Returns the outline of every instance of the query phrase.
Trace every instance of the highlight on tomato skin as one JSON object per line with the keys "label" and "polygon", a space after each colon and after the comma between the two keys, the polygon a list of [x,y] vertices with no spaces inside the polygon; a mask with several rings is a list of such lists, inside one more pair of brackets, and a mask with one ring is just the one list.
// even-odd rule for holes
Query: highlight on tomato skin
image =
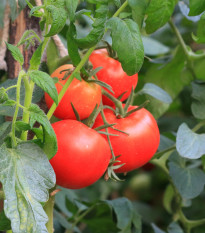
{"label": "highlight on tomato skin", "polygon": [[[115,128],[127,133],[127,134],[117,131],[111,128],[108,128],[108,132],[111,134],[116,134],[119,136],[110,136],[110,140],[112,145],[115,156],[121,156],[117,160],[121,161],[114,164],[115,165],[125,164],[123,166],[115,170],[116,173],[121,173],[128,172],[143,166],[145,164],[151,159],[157,150],[160,142],[160,135],[157,123],[151,113],[147,109],[142,108],[125,118],[118,119],[112,110],[108,109],[104,110],[105,117],[108,123],[111,124],[116,123]],[[99,114],[93,127],[94,128],[101,126],[103,123],[102,117]],[[129,106],[128,112],[137,107],[135,106]],[[103,135],[106,138],[107,137]]]}
{"label": "highlight on tomato skin", "polygon": [[[122,101],[126,100],[129,96],[133,87],[134,90],[137,85],[138,81],[138,74],[135,74],[131,76],[128,76],[123,70],[120,62],[108,56],[108,53],[106,49],[98,49],[100,50],[96,50],[90,55],[89,60],[92,64],[94,69],[99,68],[97,67],[102,67],[102,69],[96,73],[98,80],[102,81],[108,84],[112,87],[114,94],[107,90],[112,95],[117,98],[124,93],[123,97],[121,98],[121,102]],[[112,106],[113,102],[105,96],[103,94],[102,101],[103,99],[103,104]]]}
{"label": "highlight on tomato skin", "polygon": [[[60,119],[76,119],[76,117],[72,107],[71,105],[71,101],[77,111],[79,115],[81,120],[88,118],[94,109],[96,105],[99,106],[102,98],[101,89],[101,88],[98,84],[94,83],[89,83],[85,81],[82,79],[81,81],[75,78],[74,78],[67,90],[65,94],[58,105],[54,113],[54,116]],[[65,70],[72,69],[74,65],[68,64],[61,66],[57,69],[51,74],[51,77],[57,77],[59,80],[59,82],[55,84],[58,93],[58,95],[65,84],[70,75],[64,80],[63,79],[66,72]],[[46,93],[45,94],[45,101],[48,108],[52,107],[53,101],[50,96]]]}
{"label": "highlight on tomato skin", "polygon": [[94,130],[88,127],[82,123],[75,120],[63,120],[51,124],[54,130],[57,138],[58,150],[56,154],[50,161],[51,164],[56,174],[57,184],[63,187],[71,189],[78,189],[86,187],[96,182],[105,172],[108,166],[111,157],[111,153],[108,142],[99,134]]}

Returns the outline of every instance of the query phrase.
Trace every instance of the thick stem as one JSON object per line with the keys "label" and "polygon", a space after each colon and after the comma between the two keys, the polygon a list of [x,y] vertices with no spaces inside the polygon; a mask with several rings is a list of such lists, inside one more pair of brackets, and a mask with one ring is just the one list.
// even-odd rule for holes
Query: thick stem
{"label": "thick stem", "polygon": [[54,232],[53,223],[53,216],[54,200],[54,196],[50,197],[49,199],[46,203],[44,207],[44,211],[45,211],[48,217],[48,221],[46,225],[48,232],[48,233],[52,233]]}
{"label": "thick stem", "polygon": [[[24,107],[26,108],[23,112],[23,116],[22,121],[26,123],[29,123],[29,115],[30,115],[28,111],[25,110],[28,108],[29,108],[31,104],[32,100],[32,96],[34,87],[34,82],[31,80],[29,83],[28,77],[25,76],[23,79],[24,80],[25,90],[25,94]],[[23,131],[25,132],[22,132],[21,137],[22,140],[27,140],[27,136],[28,132],[27,131]]]}
{"label": "thick stem", "polygon": [[12,122],[11,136],[12,138],[13,147],[16,147],[17,145],[17,143],[15,135],[15,125],[18,115],[20,101],[20,97],[21,81],[24,74],[25,76],[25,72],[24,71],[20,71],[17,83],[16,94],[16,106]]}

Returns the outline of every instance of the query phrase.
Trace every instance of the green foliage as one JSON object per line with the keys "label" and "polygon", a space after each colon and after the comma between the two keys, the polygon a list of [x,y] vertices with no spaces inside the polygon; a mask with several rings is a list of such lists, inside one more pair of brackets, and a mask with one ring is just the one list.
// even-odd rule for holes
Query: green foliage
{"label": "green foliage", "polygon": [[54,186],[55,182],[55,175],[50,165],[46,156],[38,146],[32,143],[23,143],[18,145],[16,149],[8,148],[3,144],[0,148],[0,180],[3,185],[5,196],[4,208],[6,216],[10,219],[13,232],[23,233],[24,232],[47,232],[45,224],[49,220],[43,210],[42,203],[48,201],[48,190]]}
{"label": "green foliage", "polygon": [[20,63],[20,65],[23,65],[24,61],[24,58],[19,48],[13,45],[9,44],[6,42],[7,49],[10,51],[14,59]]}
{"label": "green foliage", "polygon": [[[138,26],[134,21],[130,19],[122,20],[116,17],[112,18],[108,21],[107,26],[111,31],[111,36],[113,41],[112,46],[113,49],[117,52],[118,58],[122,65],[123,70],[129,75],[133,75],[139,71],[143,63],[144,57],[144,50],[142,41],[140,33]],[[117,39],[120,38],[120,40]]]}
{"label": "green foliage", "polygon": [[182,197],[186,199],[191,199],[196,197],[203,191],[205,183],[205,175],[203,171],[198,168],[193,167],[189,166],[186,165],[186,160],[180,157],[177,153],[173,153],[171,157],[169,159],[169,172],[174,184]]}
{"label": "green foliage", "polygon": [[0,231],[4,231],[12,229],[11,228],[11,224],[10,220],[6,217],[4,212],[3,210],[0,214]]}
{"label": "green foliage", "polygon": [[35,70],[30,72],[29,71],[29,75],[32,81],[46,92],[47,92],[57,105],[58,103],[58,95],[57,90],[55,86],[55,84],[52,79],[47,73],[40,71]]}
{"label": "green foliage", "polygon": [[145,22],[146,22],[146,32],[148,33],[152,33],[156,31],[158,29],[165,25],[171,16],[174,10],[175,4],[176,4],[175,0],[152,0],[149,5],[146,11],[146,13],[148,16]]}
{"label": "green foliage", "polygon": [[177,132],[176,145],[177,150],[181,156],[186,158],[193,159],[197,159],[201,157],[201,156],[205,154],[205,145],[203,142],[205,139],[205,134],[200,134],[194,133],[184,122],[179,128]]}
{"label": "green foliage", "polygon": [[43,43],[41,43],[35,51],[31,58],[30,63],[30,67],[31,71],[33,68],[33,70],[38,69],[39,64],[40,66],[42,54],[43,53],[42,49]]}
{"label": "green foliage", "polygon": [[203,0],[191,0],[189,1],[190,5],[190,10],[189,15],[191,16],[198,15],[204,11],[205,11],[205,1]]}

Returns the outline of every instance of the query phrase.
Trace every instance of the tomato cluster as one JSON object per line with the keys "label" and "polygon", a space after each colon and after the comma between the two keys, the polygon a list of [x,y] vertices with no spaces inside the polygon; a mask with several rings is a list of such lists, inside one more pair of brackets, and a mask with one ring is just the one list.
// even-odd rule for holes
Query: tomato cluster
{"label": "tomato cluster", "polygon": [[[96,182],[105,172],[109,166],[122,165],[113,171],[117,173],[123,173],[131,171],[144,165],[150,160],[158,148],[160,137],[158,126],[153,116],[144,108],[134,111],[137,106],[129,106],[126,110],[131,114],[117,115],[110,109],[103,109],[103,118],[99,113],[92,128],[90,128],[81,122],[76,120],[76,114],[70,103],[72,103],[78,113],[81,120],[88,118],[95,107],[100,105],[101,99],[104,105],[108,105],[112,106],[115,104],[110,99],[102,95],[100,86],[94,82],[88,82],[74,78],[56,109],[54,115],[61,120],[52,124],[54,130],[56,134],[58,145],[58,149],[57,153],[50,161],[56,174],[57,184],[67,188],[74,189],[84,188]],[[92,52],[90,58],[93,68],[102,67],[96,74],[98,80],[105,82],[111,86],[114,94],[110,93],[114,98],[122,97],[121,101],[127,100],[132,90],[136,87],[138,80],[138,74],[129,77],[122,69],[120,62],[108,56],[107,51],[103,49]],[[58,92],[58,94],[71,75],[65,75],[68,69],[73,69],[73,65],[65,65],[58,68],[51,76],[58,78],[58,83],[55,84]],[[102,130],[107,132],[109,136],[104,134],[100,134],[94,129],[103,126],[105,119],[107,123],[114,125]],[[53,103],[53,101],[48,94],[45,94],[45,100],[49,109]],[[116,161],[113,161],[113,156],[111,156],[111,149],[108,142],[108,136],[114,153],[117,157]],[[111,157],[113,162],[109,164]],[[114,134],[118,136],[112,136]]]}

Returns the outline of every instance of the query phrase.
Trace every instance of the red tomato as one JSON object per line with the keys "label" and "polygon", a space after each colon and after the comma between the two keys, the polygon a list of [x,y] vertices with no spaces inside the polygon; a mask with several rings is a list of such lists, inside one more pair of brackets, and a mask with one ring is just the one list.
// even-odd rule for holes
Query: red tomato
{"label": "red tomato", "polygon": [[[105,116],[108,123],[117,123],[114,127],[120,130],[129,134],[129,135],[122,133],[108,127],[108,132],[112,134],[116,134],[120,136],[110,136],[111,142],[115,156],[121,155],[117,160],[122,161],[114,165],[126,164],[114,171],[118,173],[131,171],[142,166],[148,162],[152,157],[155,153],[159,145],[160,137],[159,130],[156,121],[149,111],[143,108],[125,118],[118,119],[115,115],[112,110],[108,109],[104,109]],[[93,127],[100,127],[103,123],[102,117],[99,114]],[[137,106],[129,106],[128,111],[133,109]]]}
{"label": "red tomato", "polygon": [[[76,119],[75,115],[72,108],[71,103],[71,101],[75,108],[78,112],[81,120],[89,117],[89,116],[97,104],[99,106],[102,97],[101,92],[101,87],[98,85],[94,83],[89,83],[83,80],[81,81],[77,80],[79,79],[74,78],[67,90],[65,94],[55,110],[54,115],[55,116],[60,119]],[[73,68],[73,66],[68,64],[60,67],[51,74],[51,77],[56,77],[59,79],[59,83],[55,84],[57,89],[57,91],[59,94],[62,88],[62,87],[66,82],[69,77],[65,80],[61,80],[64,76],[66,71],[59,73],[63,70],[69,69]],[[50,96],[46,93],[45,94],[45,100],[48,107],[48,108],[52,107],[53,101]]]}
{"label": "red tomato", "polygon": [[[134,90],[136,86],[138,81],[138,74],[136,74],[132,76],[128,76],[123,70],[120,62],[108,56],[107,50],[105,49],[99,49],[101,50],[97,50],[92,53],[89,59],[92,64],[94,69],[98,67],[102,67],[102,69],[96,74],[98,79],[99,80],[109,84],[114,92],[114,95],[117,99],[122,93],[126,92],[123,96],[121,100],[122,101],[126,100],[129,96],[131,92],[132,88],[132,86]],[[107,97],[103,96],[102,101],[103,99],[103,104],[109,105],[113,105],[113,102],[109,99]],[[110,94],[112,93],[108,91]]]}
{"label": "red tomato", "polygon": [[108,166],[111,155],[110,149],[107,141],[99,134],[94,130],[88,127],[82,123],[74,120],[64,120],[51,124],[56,134],[58,145],[58,150],[56,154],[50,161],[56,174],[57,184],[63,187],[73,189],[78,189],[86,187],[92,184],[98,180],[103,174],[106,170]]}

